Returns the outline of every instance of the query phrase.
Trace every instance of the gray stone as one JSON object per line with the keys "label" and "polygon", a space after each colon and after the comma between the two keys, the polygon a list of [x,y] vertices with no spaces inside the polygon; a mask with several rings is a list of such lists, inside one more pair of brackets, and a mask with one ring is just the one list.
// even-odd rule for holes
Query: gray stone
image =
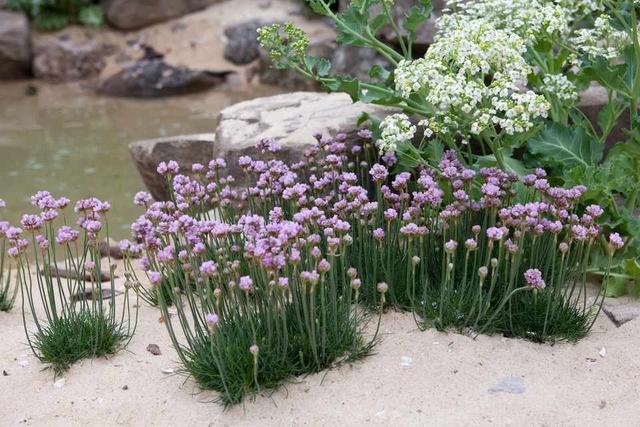
{"label": "gray stone", "polygon": [[213,4],[220,2],[222,0],[102,0],[101,5],[102,5],[107,23],[116,28],[123,30],[131,30],[138,29],[153,24],[174,18],[203,9]]}
{"label": "gray stone", "polygon": [[605,313],[616,326],[619,327],[628,322],[635,319],[640,316],[640,303],[634,298],[627,296],[616,298],[605,298],[602,309]]}
{"label": "gray stone", "polygon": [[52,82],[65,82],[81,80],[97,76],[105,66],[103,47],[94,40],[84,40],[74,39],[62,36],[46,35],[34,39],[33,72],[36,78]]}
{"label": "gray stone", "polygon": [[239,157],[247,154],[258,157],[253,148],[257,141],[266,137],[272,138],[284,148],[279,154],[285,160],[294,162],[302,159],[304,150],[315,141],[313,133],[317,131],[335,133],[340,132],[349,133],[357,130],[357,119],[364,112],[382,117],[396,111],[392,108],[352,102],[348,95],[341,93],[294,92],[286,94],[256,99],[236,104],[221,111],[215,138],[214,156],[224,158],[233,175],[240,173],[237,163]]}
{"label": "gray stone", "polygon": [[30,75],[31,65],[31,52],[30,29],[29,22],[26,16],[21,13],[4,11],[0,10],[0,79],[7,79],[24,77]]}
{"label": "gray stone", "polygon": [[106,238],[98,243],[98,247],[101,257],[106,258],[110,258],[114,260],[120,260],[124,258],[123,253],[118,244],[118,242],[111,238]]}
{"label": "gray stone", "polygon": [[[53,277],[65,278],[69,278],[75,280],[91,281],[95,278],[93,277],[94,272],[88,270],[84,272],[84,276],[82,273],[78,274],[75,270],[66,268],[61,266],[51,265],[48,273]],[[100,271],[100,282],[106,282],[111,280],[111,274],[107,271]],[[41,274],[44,275],[45,273],[44,267],[41,271]],[[113,276],[115,278],[118,276],[114,275]]]}
{"label": "gray stone", "polygon": [[224,33],[227,39],[224,51],[224,58],[237,65],[244,65],[253,61],[259,57],[260,51],[260,46],[257,40],[257,29],[264,25],[270,24],[270,22],[262,21],[258,19],[254,19],[249,21],[243,22],[226,28]]}
{"label": "gray stone", "polygon": [[187,135],[156,139],[137,141],[130,144],[129,148],[132,159],[140,174],[145,185],[155,200],[169,200],[168,184],[165,178],[159,175],[156,170],[158,165],[161,161],[176,160],[181,168],[181,172],[187,175],[193,163],[206,163],[213,158],[213,151],[215,138],[214,134],[199,134],[195,135]]}
{"label": "gray stone", "polygon": [[201,92],[223,83],[232,72],[225,71],[194,70],[184,67],[176,67],[169,65],[161,58],[144,59],[124,68],[120,71],[104,80],[98,87],[98,92],[105,95],[127,97],[150,98],[170,96]]}

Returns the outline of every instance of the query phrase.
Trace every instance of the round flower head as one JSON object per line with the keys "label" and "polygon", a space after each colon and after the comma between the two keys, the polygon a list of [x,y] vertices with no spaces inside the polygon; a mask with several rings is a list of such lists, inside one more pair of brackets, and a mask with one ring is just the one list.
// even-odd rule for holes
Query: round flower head
{"label": "round flower head", "polygon": [[415,266],[419,264],[421,260],[421,258],[417,256],[413,256],[412,259],[412,264]]}
{"label": "round flower head", "polygon": [[149,279],[152,285],[156,286],[160,284],[162,279],[162,275],[160,272],[154,271],[149,271],[148,274]]}
{"label": "round flower head", "polygon": [[213,313],[209,313],[205,315],[205,320],[209,329],[213,330],[217,325],[219,322],[219,317],[217,314]]}
{"label": "round flower head", "polygon": [[248,276],[242,276],[239,281],[239,288],[244,291],[246,292],[250,292],[251,291],[253,287],[253,283],[252,279]]}
{"label": "round flower head", "polygon": [[380,240],[384,239],[385,235],[385,233],[383,229],[382,228],[378,228],[373,231],[373,237],[378,240]]}
{"label": "round flower head", "polygon": [[615,232],[609,235],[609,244],[610,246],[614,251],[620,249],[624,246],[624,242],[619,233]]}
{"label": "round flower head", "polygon": [[478,270],[478,276],[482,279],[486,278],[486,277],[488,274],[488,268],[485,266],[481,266]]}
{"label": "round flower head", "polygon": [[538,289],[544,289],[546,285],[542,278],[542,274],[540,270],[536,268],[526,270],[524,273],[524,277],[527,284],[533,288]]}
{"label": "round flower head", "polygon": [[384,282],[379,282],[376,287],[377,291],[383,294],[387,292],[388,290],[388,284]]}
{"label": "round flower head", "polygon": [[213,261],[204,261],[200,267],[200,272],[205,276],[210,276],[214,274],[217,270],[217,266],[215,262]]}
{"label": "round flower head", "polygon": [[249,347],[249,352],[252,354],[257,357],[257,356],[259,352],[259,347],[255,344]]}
{"label": "round flower head", "polygon": [[467,250],[471,251],[476,250],[477,246],[477,242],[475,239],[471,238],[465,241],[465,246]]}
{"label": "round flower head", "polygon": [[569,246],[568,243],[564,242],[561,242],[558,247],[561,253],[564,254],[569,250]]}
{"label": "round flower head", "polygon": [[361,280],[357,278],[354,278],[350,281],[350,285],[353,290],[358,290],[361,286]]}
{"label": "round flower head", "polygon": [[330,264],[326,259],[322,259],[318,264],[318,268],[317,266],[318,271],[322,272],[326,272],[330,270]]}
{"label": "round flower head", "polygon": [[495,227],[490,227],[487,231],[486,233],[488,238],[496,241],[500,240],[504,237],[504,233],[502,229]]}
{"label": "round flower head", "polygon": [[453,240],[449,240],[444,244],[445,252],[450,253],[454,253],[457,247],[457,242]]}
{"label": "round flower head", "polygon": [[388,172],[387,168],[380,164],[376,163],[372,167],[369,172],[374,181],[382,182],[383,181],[387,178],[389,173]]}
{"label": "round flower head", "polygon": [[5,208],[6,206],[6,204],[4,200],[2,199],[0,199],[0,208]]}

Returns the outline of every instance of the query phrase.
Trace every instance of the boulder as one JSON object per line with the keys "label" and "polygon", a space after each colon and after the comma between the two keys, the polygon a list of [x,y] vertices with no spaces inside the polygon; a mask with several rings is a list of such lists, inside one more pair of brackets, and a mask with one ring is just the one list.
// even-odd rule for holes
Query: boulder
{"label": "boulder", "polygon": [[104,11],[106,21],[112,26],[121,30],[131,30],[138,29],[153,24],[174,18],[203,9],[222,0],[109,0],[102,0],[101,4]]}
{"label": "boulder", "polygon": [[260,53],[260,46],[257,40],[257,28],[271,23],[256,19],[244,22],[226,28],[224,32],[227,42],[224,51],[224,58],[237,65],[244,65],[253,61],[259,57]]}
{"label": "boulder", "polygon": [[0,10],[0,79],[18,78],[28,76],[31,68],[31,52],[30,29],[29,22],[26,16],[21,13],[4,11]]}
{"label": "boulder", "polygon": [[640,303],[634,297],[626,296],[615,298],[606,298],[603,303],[602,309],[605,313],[616,326],[619,327],[626,323],[639,317],[640,315]]}
{"label": "boulder", "polygon": [[155,58],[151,59],[143,59],[125,68],[103,81],[98,88],[98,93],[113,96],[148,98],[170,96],[200,92],[225,82],[227,77],[234,72],[226,71],[194,70],[184,67],[177,67],[166,64],[162,58]]}
{"label": "boulder", "polygon": [[61,35],[45,35],[34,39],[33,73],[36,78],[55,83],[82,80],[99,75],[105,65],[103,47],[93,39],[76,39]]}
{"label": "boulder", "polygon": [[134,163],[140,174],[145,185],[155,200],[169,200],[168,184],[163,176],[159,176],[156,170],[158,165],[161,161],[176,160],[180,166],[182,173],[188,174],[193,163],[201,163],[206,164],[213,156],[215,136],[211,134],[197,134],[139,141],[134,142],[129,145],[130,154]]}
{"label": "boulder", "polygon": [[396,111],[392,108],[352,102],[348,95],[341,93],[297,92],[256,99],[239,103],[222,110],[219,116],[219,123],[215,135],[214,156],[225,158],[232,174],[239,176],[240,172],[237,161],[240,156],[248,154],[257,157],[253,147],[260,138],[271,137],[280,144],[283,149],[280,154],[284,160],[295,162],[301,160],[304,150],[315,141],[313,133],[318,131],[335,133],[340,132],[350,133],[357,129],[357,119],[364,112],[381,117]]}

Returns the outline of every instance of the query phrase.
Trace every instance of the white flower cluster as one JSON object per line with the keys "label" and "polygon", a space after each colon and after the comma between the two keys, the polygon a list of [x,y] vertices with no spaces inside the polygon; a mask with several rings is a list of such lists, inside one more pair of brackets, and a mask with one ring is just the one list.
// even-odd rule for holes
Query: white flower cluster
{"label": "white flower cluster", "polygon": [[472,0],[463,2],[449,2],[450,6],[454,5],[457,13],[450,15],[444,15],[440,20],[439,25],[443,32],[446,32],[451,20],[478,21],[490,24],[497,28],[509,31],[518,35],[528,44],[532,44],[542,35],[564,34],[568,32],[571,19],[568,9],[552,2],[541,0]]}
{"label": "white flower cluster", "polygon": [[560,74],[548,74],[543,77],[543,83],[541,89],[542,91],[563,101],[570,102],[575,102],[579,98],[575,84],[567,79],[566,75]]}
{"label": "white flower cluster", "polygon": [[529,91],[522,93],[520,87],[532,70],[522,55],[526,48],[523,39],[510,31],[497,29],[491,23],[480,20],[469,21],[448,19],[446,31],[442,32],[423,58],[412,61],[402,61],[395,71],[396,90],[406,97],[414,93],[421,93],[434,110],[434,116],[428,120],[426,133],[455,133],[465,138],[470,134],[478,134],[489,127],[497,125],[508,134],[523,132],[531,128],[534,119],[541,116],[545,117],[549,106],[543,97]]}
{"label": "white flower cluster", "polygon": [[584,28],[576,31],[576,36],[570,40],[580,51],[589,56],[594,57],[602,57],[606,59],[611,59],[615,58],[619,55],[622,48],[630,43],[629,36],[624,31],[616,30],[611,24],[609,16],[603,14],[596,18],[593,28]]}
{"label": "white flower cluster", "polygon": [[381,135],[381,139],[378,143],[378,147],[381,155],[391,152],[395,152],[398,144],[412,140],[416,131],[416,126],[412,124],[408,117],[404,114],[400,113],[396,113],[388,116],[380,123]]}

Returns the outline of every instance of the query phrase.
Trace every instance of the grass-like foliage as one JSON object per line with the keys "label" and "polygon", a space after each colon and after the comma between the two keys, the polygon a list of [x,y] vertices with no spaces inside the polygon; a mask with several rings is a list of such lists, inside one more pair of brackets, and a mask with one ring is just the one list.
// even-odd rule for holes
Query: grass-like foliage
{"label": "grass-like foliage", "polygon": [[[12,286],[11,275],[11,267],[6,259],[6,250],[7,242],[6,233],[9,228],[9,223],[5,221],[0,221],[0,311],[8,311],[13,307],[15,299],[17,295],[17,288]],[[0,209],[4,209],[5,205],[4,200],[0,199]]]}
{"label": "grass-like foliage", "polygon": [[[516,175],[493,168],[470,169],[451,151],[435,153],[417,172],[389,172],[395,156],[378,159],[369,130],[361,130],[357,142],[348,144],[346,135],[319,136],[300,163],[288,164],[274,158],[280,147],[268,139],[258,142],[255,159],[245,155],[237,161],[244,174],[243,185],[237,186],[235,178],[221,173],[226,164],[222,159],[192,166],[191,177],[181,174],[177,162],[161,163],[157,170],[171,182],[172,202],[153,202],[147,193],[138,193],[134,200],[147,211],[131,226],[136,240],[143,243],[145,254],[141,263],[153,287],[140,290],[148,301],[159,305],[174,345],[187,372],[204,388],[218,390],[223,404],[234,404],[262,389],[277,386],[292,375],[315,372],[345,358],[355,358],[367,353],[373,345],[361,336],[364,316],[387,306],[413,311],[420,327],[468,329],[478,333],[501,333],[541,342],[559,339],[575,340],[586,335],[599,311],[601,297],[589,300],[586,289],[586,266],[590,250],[600,233],[596,220],[603,210],[595,204],[580,212],[576,204],[586,189],[581,186],[569,189],[550,187],[542,169],[520,181]],[[624,243],[614,233],[609,244],[611,254]],[[168,311],[173,303],[176,316]]]}
{"label": "grass-like foliage", "polygon": [[126,346],[133,335],[137,322],[137,307],[132,314],[130,303],[130,288],[126,285],[122,299],[116,299],[115,276],[115,265],[109,257],[107,271],[103,273],[98,241],[101,235],[108,237],[107,213],[110,208],[110,204],[94,198],[77,201],[76,206],[78,230],[64,224],[56,229],[56,222],[69,223],[63,209],[69,204],[69,199],[52,197],[50,193],[42,191],[32,197],[32,204],[40,209],[40,213],[22,215],[21,228],[9,227],[5,234],[9,243],[8,254],[16,261],[16,272],[22,295],[22,307],[25,331],[30,347],[39,360],[52,368],[58,376],[80,359],[113,354]]}

